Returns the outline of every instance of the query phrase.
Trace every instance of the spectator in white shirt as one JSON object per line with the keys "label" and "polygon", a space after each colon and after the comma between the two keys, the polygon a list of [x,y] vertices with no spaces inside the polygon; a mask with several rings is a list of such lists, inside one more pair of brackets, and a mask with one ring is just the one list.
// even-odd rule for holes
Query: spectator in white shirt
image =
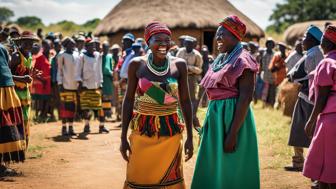
{"label": "spectator in white shirt", "polygon": [[99,61],[100,55],[96,50],[96,41],[89,39],[87,39],[85,44],[86,46],[86,51],[80,55],[80,62],[77,70],[77,74],[76,79],[79,83],[80,97],[80,102],[81,108],[84,114],[85,124],[84,129],[84,133],[90,133],[90,127],[89,120],[91,119],[90,110],[97,111],[99,112],[99,119],[100,123],[99,128],[99,133],[107,133],[109,132],[104,126],[105,119],[104,112],[102,109],[102,92],[101,90],[103,81],[102,68],[101,61]]}
{"label": "spectator in white shirt", "polygon": [[[60,117],[62,120],[62,135],[65,136],[69,135],[70,136],[76,135],[73,129],[73,124],[74,118],[76,114],[77,100],[77,92],[78,86],[75,75],[76,71],[80,60],[79,55],[75,50],[74,52],[76,42],[71,38],[68,37],[63,40],[62,44],[66,51],[60,52],[57,58],[57,65],[58,69],[57,74],[57,82],[59,87],[60,95]],[[67,121],[69,126],[67,131],[66,125]]]}

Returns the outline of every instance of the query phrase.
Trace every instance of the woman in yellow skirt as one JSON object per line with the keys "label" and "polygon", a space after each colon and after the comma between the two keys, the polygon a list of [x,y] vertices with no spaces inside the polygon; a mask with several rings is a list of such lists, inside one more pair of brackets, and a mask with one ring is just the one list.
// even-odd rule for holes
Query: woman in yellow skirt
{"label": "woman in yellow skirt", "polygon": [[[12,75],[8,65],[9,57],[8,53],[3,45],[0,44],[0,176],[5,176],[12,173],[7,167],[8,164],[14,162],[23,162],[25,159],[25,153],[26,147],[24,129],[24,120],[20,100],[17,95],[14,88],[13,76]],[[16,76],[16,79],[23,82],[27,82],[32,80],[30,76],[24,76],[22,77]]]}
{"label": "woman in yellow skirt", "polygon": [[[140,188],[166,188],[183,189],[185,186],[183,177],[182,158],[182,133],[184,126],[180,121],[178,114],[178,105],[180,102],[183,113],[187,132],[187,139],[184,146],[186,155],[186,161],[192,157],[193,153],[192,126],[192,109],[187,84],[187,67],[184,60],[167,56],[171,40],[171,33],[166,25],[158,22],[152,22],[145,27],[145,39],[151,50],[147,55],[133,59],[129,65],[128,76],[128,84],[125,97],[123,102],[121,146],[120,150],[123,157],[128,163],[126,181],[124,187],[125,189]],[[129,137],[130,145],[127,139],[127,132],[130,125],[132,132]]]}

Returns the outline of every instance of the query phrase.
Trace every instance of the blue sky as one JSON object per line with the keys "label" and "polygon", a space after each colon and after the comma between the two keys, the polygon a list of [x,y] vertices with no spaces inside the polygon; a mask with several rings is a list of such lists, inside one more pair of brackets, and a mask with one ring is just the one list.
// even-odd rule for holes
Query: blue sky
{"label": "blue sky", "polygon": [[[101,0],[97,1],[91,0],[25,0],[0,0],[0,6],[5,6],[9,8],[14,11],[15,15],[15,19],[21,16],[30,16],[32,15],[40,17],[45,24],[53,23],[64,20],[70,20],[80,24],[90,19],[95,18],[102,18],[121,0]],[[276,3],[282,3],[286,0],[229,0],[233,5],[263,28],[266,28],[270,23],[268,19],[272,12],[275,7]]]}

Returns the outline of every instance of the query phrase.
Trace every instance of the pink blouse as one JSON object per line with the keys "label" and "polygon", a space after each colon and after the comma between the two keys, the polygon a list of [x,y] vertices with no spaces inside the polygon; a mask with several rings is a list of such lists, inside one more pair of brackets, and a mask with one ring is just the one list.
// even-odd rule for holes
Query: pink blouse
{"label": "pink blouse", "polygon": [[240,53],[239,53],[228,62],[220,71],[214,72],[210,66],[208,71],[202,80],[201,84],[206,90],[208,96],[210,100],[218,100],[236,97],[238,97],[239,93],[238,86],[238,80],[242,74],[245,69],[248,69],[256,73],[258,70],[258,65],[254,57],[248,52],[248,51],[244,50]]}
{"label": "pink blouse", "polygon": [[336,113],[336,50],[329,52],[326,57],[320,62],[315,71],[314,78],[311,84],[310,90],[309,95],[310,93],[310,100],[314,100],[316,101],[318,94],[318,89],[321,85],[321,87],[326,86],[332,86],[331,91],[328,97],[327,103],[322,113]]}

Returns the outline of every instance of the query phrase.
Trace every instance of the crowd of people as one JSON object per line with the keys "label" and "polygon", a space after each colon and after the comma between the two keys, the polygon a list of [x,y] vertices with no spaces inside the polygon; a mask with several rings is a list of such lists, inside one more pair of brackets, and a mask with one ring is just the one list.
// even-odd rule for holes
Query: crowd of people
{"label": "crowd of people", "polygon": [[[260,188],[258,146],[254,118],[250,105],[251,101],[262,101],[264,108],[282,108],[285,115],[292,117],[289,145],[294,147],[294,153],[291,165],[284,168],[289,171],[302,171],[305,176],[311,178],[319,188],[336,188],[335,140],[336,130],[332,123],[336,120],[335,94],[336,88],[336,27],[327,24],[324,31],[313,25],[308,28],[304,36],[297,40],[293,48],[282,42],[276,42],[271,38],[267,38],[264,49],[255,41],[245,42],[246,25],[237,16],[229,16],[221,22],[216,34],[216,40],[219,52],[217,56],[211,54],[205,45],[200,45],[195,37],[184,35],[179,38],[180,44],[176,45],[171,39],[172,32],[165,24],[158,22],[151,22],[145,28],[144,38],[137,38],[131,33],[126,33],[122,38],[122,48],[117,44],[110,45],[107,41],[102,42],[90,33],[81,32],[70,37],[64,37],[59,33],[48,33],[45,37],[41,29],[35,34],[29,31],[20,32],[12,28],[1,28],[0,35],[0,109],[1,113],[0,142],[0,172],[12,172],[5,166],[11,162],[23,162],[29,141],[31,117],[36,121],[51,121],[59,119],[62,121],[60,132],[62,136],[69,137],[78,135],[73,126],[74,121],[84,120],[83,133],[91,133],[90,121],[93,116],[99,120],[99,133],[110,133],[105,123],[108,120],[121,122],[122,133],[120,150],[123,157],[128,163],[125,188],[157,188],[171,186],[184,189],[182,162],[182,131],[186,129],[187,137],[184,147],[187,162],[194,154],[192,127],[199,132],[201,139],[191,188]],[[209,108],[202,126],[197,116],[197,110],[200,106]],[[303,154],[303,149],[310,147],[306,160]],[[127,132],[130,126],[132,130],[129,144]],[[30,115],[33,107],[35,115]]]}

